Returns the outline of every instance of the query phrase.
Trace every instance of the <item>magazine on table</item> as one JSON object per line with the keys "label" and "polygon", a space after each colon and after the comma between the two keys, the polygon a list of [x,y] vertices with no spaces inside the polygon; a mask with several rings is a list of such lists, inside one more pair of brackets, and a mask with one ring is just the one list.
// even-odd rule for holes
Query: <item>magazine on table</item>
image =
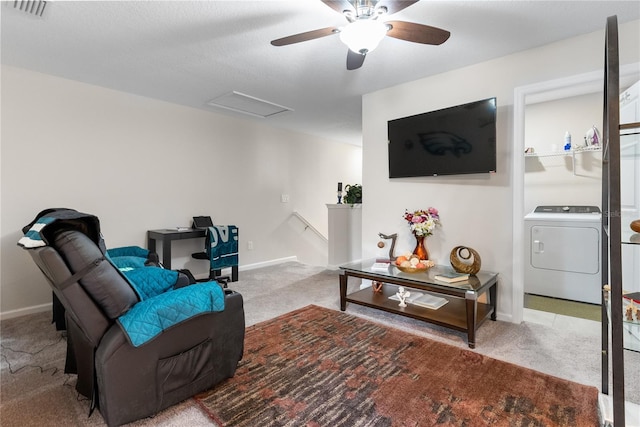
{"label": "magazine on table", "polygon": [[376,260],[376,262],[372,265],[371,270],[376,271],[381,271],[388,272],[389,270],[390,262],[383,260]]}
{"label": "magazine on table", "polygon": [[[427,293],[423,293],[412,289],[407,289],[411,294],[405,298],[405,303],[427,308],[432,309],[437,309],[443,306],[448,303],[448,300],[445,298],[435,296]],[[391,296],[388,298],[392,300],[398,301],[401,299],[395,294]]]}

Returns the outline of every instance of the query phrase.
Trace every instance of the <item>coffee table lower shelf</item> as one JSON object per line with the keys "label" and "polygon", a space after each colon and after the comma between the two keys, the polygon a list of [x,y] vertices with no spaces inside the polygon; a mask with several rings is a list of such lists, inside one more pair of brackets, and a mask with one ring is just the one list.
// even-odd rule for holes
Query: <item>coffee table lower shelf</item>
{"label": "coffee table lower shelf", "polygon": [[475,333],[478,327],[488,318],[495,320],[494,307],[491,305],[475,301],[476,311],[475,320],[468,319],[468,300],[443,294],[433,293],[438,296],[447,299],[448,303],[437,309],[431,309],[409,304],[405,307],[399,307],[399,302],[395,300],[390,300],[389,296],[395,295],[398,286],[385,284],[380,292],[375,292],[370,287],[347,295],[341,303],[341,311],[346,310],[346,302],[364,306],[412,318],[467,333],[468,337],[468,344],[470,348],[475,348]]}

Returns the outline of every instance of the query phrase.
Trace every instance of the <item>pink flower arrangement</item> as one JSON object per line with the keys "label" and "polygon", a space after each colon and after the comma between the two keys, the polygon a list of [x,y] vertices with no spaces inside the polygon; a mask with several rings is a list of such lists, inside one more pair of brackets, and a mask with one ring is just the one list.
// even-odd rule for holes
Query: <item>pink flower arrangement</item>
{"label": "pink flower arrangement", "polygon": [[436,226],[440,225],[440,220],[438,210],[430,206],[427,210],[418,210],[413,212],[405,211],[403,217],[408,223],[413,233],[417,236],[431,236]]}

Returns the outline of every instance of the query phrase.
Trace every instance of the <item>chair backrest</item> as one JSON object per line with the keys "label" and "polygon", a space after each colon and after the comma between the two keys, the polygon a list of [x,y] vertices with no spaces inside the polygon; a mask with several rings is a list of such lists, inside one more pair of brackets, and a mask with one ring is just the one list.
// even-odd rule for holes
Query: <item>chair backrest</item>
{"label": "chair backrest", "polygon": [[60,288],[59,284],[65,282],[73,275],[58,252],[51,247],[47,246],[27,251],[31,256],[48,281],[53,292],[63,305],[67,316],[71,316],[76,324],[80,327],[89,342],[96,348],[104,334],[113,322],[103,313],[78,282],[74,281],[64,288]]}
{"label": "chair backrest", "polygon": [[54,292],[65,308],[88,338],[97,346],[102,336],[118,317],[123,314],[138,302],[138,296],[116,268],[108,261],[97,244],[79,230],[61,230],[51,237],[52,245],[28,250],[32,257],[49,282]]}
{"label": "chair backrest", "polygon": [[107,260],[99,247],[87,236],[81,232],[74,230],[67,230],[58,232],[54,239],[54,246],[62,256],[71,271],[75,273],[86,271],[79,280],[80,284],[109,319],[114,320],[125,313],[140,300],[129,283],[111,263]]}

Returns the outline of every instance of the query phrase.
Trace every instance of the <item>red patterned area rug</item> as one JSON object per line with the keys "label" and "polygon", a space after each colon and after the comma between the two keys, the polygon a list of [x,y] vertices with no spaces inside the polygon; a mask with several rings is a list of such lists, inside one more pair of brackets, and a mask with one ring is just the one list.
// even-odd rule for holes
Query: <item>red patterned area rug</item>
{"label": "red patterned area rug", "polygon": [[234,377],[211,390],[196,396],[196,400],[215,422],[222,426],[264,427],[269,426],[345,427],[372,426],[598,426],[597,389],[558,378],[375,323],[344,313],[315,306],[310,306],[247,328],[244,357]]}

